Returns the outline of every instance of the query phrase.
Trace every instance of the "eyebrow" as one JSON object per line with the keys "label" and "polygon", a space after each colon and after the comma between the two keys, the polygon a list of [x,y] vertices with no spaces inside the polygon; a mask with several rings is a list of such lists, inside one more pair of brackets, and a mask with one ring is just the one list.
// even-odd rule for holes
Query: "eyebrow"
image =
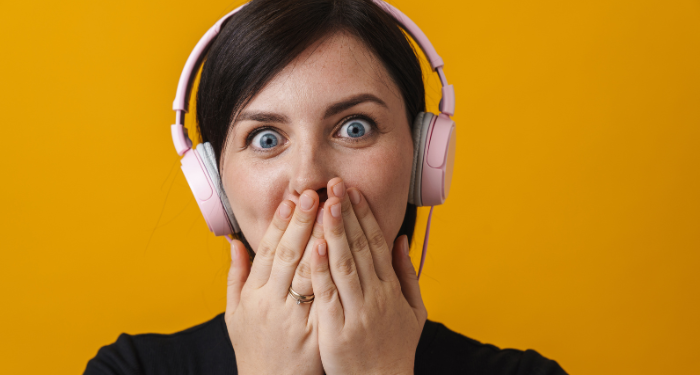
{"label": "eyebrow", "polygon": [[324,119],[328,118],[342,112],[359,104],[367,102],[373,102],[383,107],[388,108],[388,107],[384,101],[374,95],[368,93],[356,95],[345,100],[334,104],[329,107],[326,111],[324,115]]}
{"label": "eyebrow", "polygon": [[263,112],[242,112],[236,120],[236,122],[243,121],[271,122],[272,123],[288,123],[289,121],[288,117],[284,115],[271,112]]}
{"label": "eyebrow", "polygon": [[[368,93],[359,94],[337,103],[333,104],[327,108],[324,115],[324,119],[326,119],[362,103],[369,102],[375,103],[385,108],[388,108],[387,104],[382,100],[376,96]],[[272,123],[289,123],[290,121],[288,117],[284,115],[272,112],[267,112],[263,111],[257,112],[253,112],[243,111],[235,121],[252,121]]]}

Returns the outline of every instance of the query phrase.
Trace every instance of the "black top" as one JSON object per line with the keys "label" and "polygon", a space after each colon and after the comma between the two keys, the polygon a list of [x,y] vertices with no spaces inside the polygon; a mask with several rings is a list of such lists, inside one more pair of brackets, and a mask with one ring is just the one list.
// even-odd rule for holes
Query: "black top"
{"label": "black top", "polygon": [[[88,362],[84,375],[115,375],[119,374],[142,375],[180,374],[203,375],[232,375],[237,373],[235,356],[225,323],[224,314],[220,314],[210,321],[183,331],[168,335],[158,334],[120,335],[115,343],[101,348],[93,359]],[[534,350],[500,349],[492,345],[484,344],[447,329],[443,324],[427,321],[423,329],[416,353],[415,374],[526,375],[567,375],[555,361],[544,358]]]}

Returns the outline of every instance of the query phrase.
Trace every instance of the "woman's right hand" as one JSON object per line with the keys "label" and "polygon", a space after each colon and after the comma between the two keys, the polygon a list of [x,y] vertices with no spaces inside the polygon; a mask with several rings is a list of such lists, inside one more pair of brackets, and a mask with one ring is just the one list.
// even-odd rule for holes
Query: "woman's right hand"
{"label": "woman's right hand", "polygon": [[225,319],[231,341],[233,345],[239,374],[323,374],[323,369],[320,358],[316,328],[309,313],[311,304],[297,304],[295,299],[288,295],[288,291],[313,230],[320,199],[315,191],[307,190],[300,197],[298,206],[287,200],[280,204],[261,242],[251,269],[246,249],[240,241],[233,241],[231,247],[232,264],[229,273]]}

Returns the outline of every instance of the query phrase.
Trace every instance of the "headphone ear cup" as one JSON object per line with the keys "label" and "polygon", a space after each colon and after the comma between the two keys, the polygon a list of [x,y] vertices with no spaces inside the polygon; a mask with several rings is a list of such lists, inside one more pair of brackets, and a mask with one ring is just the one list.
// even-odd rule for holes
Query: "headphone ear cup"
{"label": "headphone ear cup", "polygon": [[210,230],[217,236],[227,235],[231,233],[231,227],[228,222],[225,211],[209,177],[208,177],[206,168],[198,152],[192,149],[188,149],[184,154],[181,160],[181,168],[190,187],[194,195],[196,201]]}
{"label": "headphone ear cup", "polygon": [[231,208],[220,177],[213,148],[209,142],[199,144],[196,149],[202,161],[207,173],[207,175],[217,196],[220,200],[223,208],[226,214],[227,224],[230,224],[230,228],[233,233],[239,233],[240,231],[239,227]]}
{"label": "headphone ear cup", "polygon": [[422,174],[423,164],[430,125],[436,115],[426,112],[420,112],[416,117],[414,121],[412,131],[413,131],[414,153],[411,180],[411,184],[409,190],[409,197],[408,202],[417,206],[423,206],[422,199]]}
{"label": "headphone ear cup", "polygon": [[446,199],[450,191],[456,152],[456,131],[455,122],[447,115],[442,113],[438,116],[434,116],[429,124],[429,129],[424,140],[425,144],[425,150],[422,162],[421,175],[421,204],[424,206],[433,206],[442,204]]}

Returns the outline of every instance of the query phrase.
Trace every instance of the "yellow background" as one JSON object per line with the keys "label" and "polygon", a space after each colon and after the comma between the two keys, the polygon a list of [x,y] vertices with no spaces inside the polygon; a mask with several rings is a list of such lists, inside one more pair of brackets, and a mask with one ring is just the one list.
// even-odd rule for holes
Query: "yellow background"
{"label": "yellow background", "polygon": [[[478,340],[503,347],[532,348],[557,361],[571,374],[700,374],[698,356],[700,328],[700,4],[697,0],[487,1],[436,1],[394,0],[395,4],[422,27],[447,63],[445,70],[457,92],[458,145],[456,173],[448,203],[435,210],[432,240],[422,287],[430,318]],[[241,1],[5,1],[0,16],[3,82],[0,94],[3,128],[0,195],[2,260],[0,264],[1,309],[0,374],[76,374],[101,346],[114,342],[119,333],[175,332],[209,319],[224,309],[228,251],[224,240],[210,235],[184,180],[169,134],[176,83],[188,53],[206,29]],[[436,77],[428,76],[428,101],[433,109],[439,97]],[[425,210],[418,228],[424,227]]]}

